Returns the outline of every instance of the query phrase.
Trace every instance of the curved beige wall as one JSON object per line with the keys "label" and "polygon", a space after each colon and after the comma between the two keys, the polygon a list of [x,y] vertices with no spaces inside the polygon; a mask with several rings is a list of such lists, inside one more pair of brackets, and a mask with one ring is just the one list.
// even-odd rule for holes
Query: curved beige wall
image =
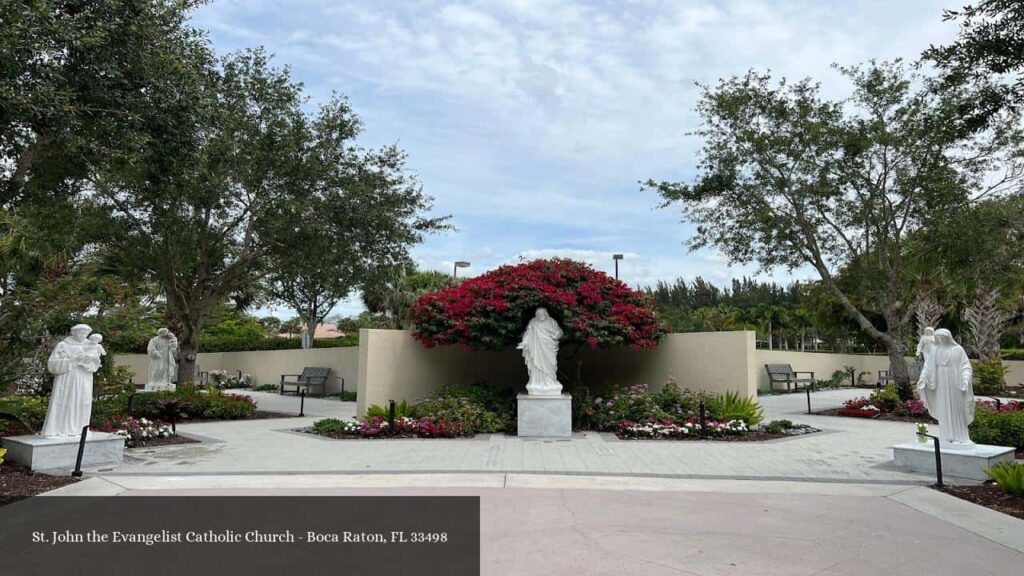
{"label": "curved beige wall", "polygon": [[[360,330],[358,414],[364,414],[367,406],[375,404],[383,406],[390,400],[413,402],[446,385],[466,385],[482,380],[495,387],[525,390],[527,376],[522,357],[516,349],[497,352],[471,352],[452,345],[427,350],[413,339],[410,332],[394,330]],[[598,350],[581,349],[575,357],[582,362],[582,382],[595,392],[617,385],[647,384],[654,388],[662,386],[668,377],[673,377],[683,387],[718,393],[732,390],[751,397],[756,394],[757,382],[754,360],[754,332],[732,332],[669,334],[654,351],[636,351],[626,347]],[[563,385],[575,379],[576,366],[559,365]]]}

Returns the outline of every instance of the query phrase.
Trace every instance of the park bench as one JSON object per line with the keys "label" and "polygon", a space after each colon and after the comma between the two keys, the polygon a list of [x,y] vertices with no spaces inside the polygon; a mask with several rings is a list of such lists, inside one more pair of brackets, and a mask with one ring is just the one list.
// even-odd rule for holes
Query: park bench
{"label": "park bench", "polygon": [[320,387],[320,396],[325,396],[326,392],[326,386],[330,373],[330,368],[318,367],[305,367],[300,374],[289,374],[281,375],[280,382],[280,394],[285,394],[287,387],[294,386],[296,396],[304,389],[311,394],[313,387]]}
{"label": "park bench", "polygon": [[[814,372],[803,371],[799,372],[793,371],[791,364],[764,364],[768,375],[770,388],[773,392],[775,382],[786,383],[786,391],[794,391],[800,388],[801,384],[805,387],[809,386],[813,391],[815,382]],[[810,375],[801,378],[801,374]]]}
{"label": "park bench", "polygon": [[[890,382],[894,381],[894,377],[892,375],[891,364],[890,369],[878,371],[877,384],[878,387],[884,387]],[[921,366],[918,362],[908,362],[907,367],[910,377],[910,382],[916,382],[920,378]]]}

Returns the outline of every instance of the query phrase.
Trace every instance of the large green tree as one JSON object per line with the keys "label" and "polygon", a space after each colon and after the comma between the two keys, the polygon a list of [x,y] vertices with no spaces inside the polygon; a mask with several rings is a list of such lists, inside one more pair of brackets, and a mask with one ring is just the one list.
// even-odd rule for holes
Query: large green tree
{"label": "large green tree", "polygon": [[[907,236],[924,227],[941,221],[979,196],[996,193],[1007,183],[1002,180],[986,185],[984,178],[1001,158],[999,144],[969,139],[958,123],[962,100],[970,96],[962,86],[938,95],[899,62],[840,69],[854,86],[851,96],[843,102],[825,100],[812,80],[774,83],[768,74],[753,73],[720,81],[714,88],[705,88],[697,109],[704,123],[698,132],[704,141],[698,175],[694,183],[647,182],[663,196],[666,205],[681,208],[685,220],[698,225],[690,248],[715,247],[734,262],[757,262],[765,269],[810,267],[864,332],[885,344],[904,395],[909,395],[909,375],[903,360],[909,337],[907,326],[913,315],[913,279],[907,259],[915,257],[906,248]],[[869,280],[855,299],[837,279],[839,270]],[[872,321],[870,310],[879,311],[883,321]]]}
{"label": "large green tree", "polygon": [[410,315],[411,306],[423,295],[441,290],[458,284],[460,280],[444,272],[429,270],[417,270],[412,264],[377,270],[364,284],[362,292],[362,300],[368,311],[385,317],[394,329],[411,329],[413,325]]}
{"label": "large green tree", "polygon": [[189,10],[201,2],[182,0],[12,0],[0,3],[0,384],[18,373],[21,360],[48,346],[51,339],[90,311],[99,312],[88,319],[115,333],[118,315],[146,306],[146,284],[120,281],[117,290],[104,288],[116,277],[94,258],[105,229],[88,199],[102,174],[136,156],[153,138],[172,139],[182,126],[167,112],[191,106],[179,90],[182,62],[208,55],[200,33],[187,25]]}
{"label": "large green tree", "polygon": [[176,89],[188,105],[168,114],[181,124],[174,137],[150,140],[142,153],[128,159],[96,185],[95,203],[108,217],[105,256],[113,267],[157,283],[166,299],[167,314],[180,343],[179,379],[193,379],[199,332],[218,305],[253,285],[261,273],[261,267],[309,196],[304,179],[302,159],[306,118],[300,86],[292,81],[286,69],[273,68],[262,50],[251,50],[224,57],[215,67],[199,58],[189,63]]}
{"label": "large green tree", "polygon": [[271,297],[293,308],[305,325],[302,341],[304,349],[312,346],[316,327],[339,302],[368,281],[380,270],[391,269],[409,260],[408,248],[421,241],[424,233],[444,228],[444,219],[424,216],[431,207],[432,199],[424,194],[416,179],[405,170],[405,154],[394,145],[375,150],[363,150],[353,143],[360,130],[360,122],[344,99],[336,98],[321,109],[317,116],[307,123],[303,133],[303,161],[304,185],[310,192],[309,198],[291,214],[293,221],[271,252],[269,282]]}
{"label": "large green tree", "polygon": [[[924,52],[924,57],[934,63],[943,73],[943,85],[954,86],[966,83],[979,83],[981,88],[973,99],[963,102],[966,120],[980,127],[988,124],[1006,109],[1019,113],[1024,102],[1024,77],[1020,76],[1024,68],[1024,4],[1018,0],[982,0],[958,9],[948,9],[943,12],[943,20],[959,23],[960,29],[956,41],[946,46],[932,46]],[[1005,82],[989,82],[994,77],[1002,78]]]}
{"label": "large green tree", "polygon": [[[153,115],[180,96],[175,87],[183,54],[204,50],[199,33],[187,25],[188,12],[202,0],[10,0],[0,3],[0,160],[0,208],[8,208],[28,195],[41,195],[51,201],[76,193],[76,186],[91,180],[113,158],[124,156],[153,135]],[[174,130],[173,125],[163,125],[163,130]]]}

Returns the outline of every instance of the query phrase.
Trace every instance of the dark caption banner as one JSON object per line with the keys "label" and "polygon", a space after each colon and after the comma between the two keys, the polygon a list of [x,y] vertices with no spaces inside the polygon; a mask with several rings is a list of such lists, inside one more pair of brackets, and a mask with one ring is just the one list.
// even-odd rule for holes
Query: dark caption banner
{"label": "dark caption banner", "polygon": [[375,496],[315,497],[35,497],[0,509],[0,575],[124,574],[197,576],[206,575],[364,574],[378,576],[397,574],[443,574],[449,576],[480,576],[480,505],[478,497],[405,497]]}

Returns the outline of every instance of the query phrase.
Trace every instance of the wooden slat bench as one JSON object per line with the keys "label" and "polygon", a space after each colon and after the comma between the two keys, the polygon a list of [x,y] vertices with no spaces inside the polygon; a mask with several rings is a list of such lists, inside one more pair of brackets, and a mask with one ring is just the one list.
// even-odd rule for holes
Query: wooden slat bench
{"label": "wooden slat bench", "polygon": [[307,393],[311,393],[313,387],[319,387],[321,396],[325,396],[326,392],[326,386],[330,373],[330,368],[318,367],[305,367],[300,374],[289,374],[281,375],[280,382],[280,394],[285,394],[287,387],[295,386],[294,392],[297,396],[304,387],[307,391]]}
{"label": "wooden slat bench", "polygon": [[[813,372],[804,371],[798,372],[793,370],[791,364],[765,364],[769,380],[770,389],[774,392],[774,384],[777,382],[786,384],[787,391],[794,391],[800,388],[802,384],[805,387],[810,386],[813,391],[816,380]],[[802,373],[810,376],[800,377]]]}
{"label": "wooden slat bench", "polygon": [[[878,387],[884,387],[890,382],[894,381],[894,377],[892,375],[891,364],[890,369],[878,371],[877,384]],[[909,362],[907,365],[911,383],[917,382],[920,377],[921,367],[917,362]]]}

